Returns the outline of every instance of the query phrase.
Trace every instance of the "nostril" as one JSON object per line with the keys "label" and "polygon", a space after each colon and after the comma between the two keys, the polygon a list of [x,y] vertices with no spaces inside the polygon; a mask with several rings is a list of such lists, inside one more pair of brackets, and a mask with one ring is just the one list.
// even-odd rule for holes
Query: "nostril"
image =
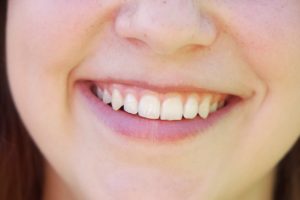
{"label": "nostril", "polygon": [[190,44],[192,45],[187,45],[181,48],[180,51],[183,52],[187,52],[189,53],[196,52],[204,48],[204,46],[195,44]]}
{"label": "nostril", "polygon": [[134,46],[139,48],[144,47],[148,46],[147,45],[146,43],[141,40],[135,38],[129,37],[128,36],[127,41]]}

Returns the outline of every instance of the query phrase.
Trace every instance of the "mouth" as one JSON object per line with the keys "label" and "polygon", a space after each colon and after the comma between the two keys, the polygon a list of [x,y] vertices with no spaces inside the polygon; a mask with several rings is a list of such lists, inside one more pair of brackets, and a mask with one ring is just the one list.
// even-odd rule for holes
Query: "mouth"
{"label": "mouth", "polygon": [[188,88],[159,88],[145,84],[127,83],[115,81],[88,81],[80,81],[76,84],[83,95],[92,112],[96,115],[99,120],[112,130],[115,135],[135,140],[141,140],[154,142],[158,143],[163,142],[173,142],[193,137],[204,133],[213,126],[242,101],[241,97],[235,95],[216,92],[202,89]]}

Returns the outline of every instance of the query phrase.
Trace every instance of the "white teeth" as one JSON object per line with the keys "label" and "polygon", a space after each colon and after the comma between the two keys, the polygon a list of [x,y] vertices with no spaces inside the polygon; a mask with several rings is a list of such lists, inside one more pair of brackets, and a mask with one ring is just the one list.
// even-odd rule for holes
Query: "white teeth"
{"label": "white teeth", "polygon": [[123,105],[123,98],[119,90],[115,89],[113,90],[112,99],[112,108],[115,110],[119,110]]}
{"label": "white teeth", "polygon": [[138,110],[138,112],[139,116],[140,116],[151,119],[158,119],[160,115],[160,102],[158,98],[156,96],[152,95],[144,95],[141,99],[139,103]]}
{"label": "white teeth", "polygon": [[180,120],[182,119],[183,111],[183,104],[180,96],[179,95],[175,95],[177,96],[170,97],[164,100],[164,101],[162,104],[161,114],[160,118],[163,120]]}
{"label": "white teeth", "polygon": [[106,105],[107,104],[111,103],[111,96],[107,90],[105,89],[103,93],[103,101]]}
{"label": "white teeth", "polygon": [[96,93],[98,98],[102,100],[103,98],[103,92],[100,88],[96,87]]}
{"label": "white teeth", "polygon": [[198,114],[203,119],[208,118],[209,114],[215,112],[220,108],[224,107],[225,101],[222,97],[222,101],[218,96],[214,98],[218,98],[218,100],[211,101],[214,99],[212,94],[206,94],[202,97],[200,103],[199,100],[198,94],[193,93],[188,96],[184,104],[182,100],[183,97],[178,93],[172,93],[166,94],[162,103],[158,95],[150,94],[142,95],[139,101],[136,95],[141,95],[130,92],[123,96],[120,90],[116,88],[112,88],[112,93],[109,92],[108,89],[102,89],[99,87],[92,91],[97,94],[95,95],[100,99],[106,104],[110,104],[114,110],[119,110],[123,105],[125,111],[131,114],[137,114],[142,117],[151,119],[172,120],[180,120],[184,117],[186,119],[192,119],[196,118]]}
{"label": "white teeth", "polygon": [[215,112],[218,108],[218,102],[214,102],[210,107],[210,113]]}
{"label": "white teeth", "polygon": [[198,113],[198,101],[196,97],[194,96],[189,96],[185,104],[184,109],[184,117],[187,119],[192,119],[196,117]]}
{"label": "white teeth", "polygon": [[129,113],[133,114],[137,114],[138,110],[138,104],[137,100],[134,95],[130,94],[127,94],[125,98],[124,105],[124,110]]}
{"label": "white teeth", "polygon": [[201,102],[199,106],[199,115],[204,119],[206,119],[208,117],[210,109],[210,103],[212,96],[210,95],[208,95],[204,97]]}

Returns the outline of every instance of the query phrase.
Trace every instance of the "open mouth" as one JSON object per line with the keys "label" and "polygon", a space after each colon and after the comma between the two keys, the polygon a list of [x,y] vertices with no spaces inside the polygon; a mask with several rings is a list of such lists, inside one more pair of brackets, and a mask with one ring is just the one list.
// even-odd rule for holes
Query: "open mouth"
{"label": "open mouth", "polygon": [[240,97],[228,94],[223,94],[210,91],[200,90],[178,89],[174,88],[170,89],[155,90],[155,89],[128,84],[113,82],[89,81],[80,81],[78,85],[92,109],[103,123],[110,128],[118,135],[128,137],[132,139],[138,139],[149,140],[159,142],[167,142],[180,140],[203,133],[207,129],[212,126],[238,103],[242,100]]}
{"label": "open mouth", "polygon": [[117,111],[119,110],[148,119],[171,120],[193,119],[198,116],[204,119],[208,118],[208,115],[224,107],[229,95],[219,94],[211,92],[191,92],[187,91],[183,92],[176,92],[160,93],[150,90],[117,84],[96,83],[91,85],[91,92],[103,102],[111,106],[113,110]]}

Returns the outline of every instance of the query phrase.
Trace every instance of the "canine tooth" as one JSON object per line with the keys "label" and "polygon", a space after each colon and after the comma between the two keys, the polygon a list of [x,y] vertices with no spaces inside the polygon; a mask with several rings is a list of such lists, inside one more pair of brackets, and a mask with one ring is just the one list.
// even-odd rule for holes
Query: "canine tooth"
{"label": "canine tooth", "polygon": [[170,97],[164,100],[162,104],[161,113],[161,114],[160,118],[163,120],[180,120],[182,119],[183,111],[183,104],[180,96],[179,95],[175,95],[177,96]]}
{"label": "canine tooth", "polygon": [[124,110],[129,113],[133,114],[137,114],[138,110],[138,104],[137,100],[134,95],[130,94],[127,94],[124,101]]}
{"label": "canine tooth", "polygon": [[211,105],[210,106],[210,113],[215,112],[218,108],[218,102],[217,101],[215,102]]}
{"label": "canine tooth", "polygon": [[139,116],[140,116],[151,119],[158,119],[160,114],[160,102],[158,98],[156,96],[152,95],[144,95],[140,100],[138,107],[138,112]]}
{"label": "canine tooth", "polygon": [[208,95],[204,97],[201,102],[199,106],[199,115],[204,119],[206,119],[208,116],[210,108],[210,103],[212,96],[210,95]]}
{"label": "canine tooth", "polygon": [[198,113],[198,101],[196,97],[194,96],[189,96],[185,104],[184,109],[184,117],[187,119],[191,119],[195,118]]}
{"label": "canine tooth", "polygon": [[115,110],[119,110],[123,105],[123,98],[119,90],[115,89],[113,90],[112,99],[112,108]]}
{"label": "canine tooth", "polygon": [[107,90],[105,89],[103,93],[103,101],[106,105],[107,104],[111,103],[111,96]]}

